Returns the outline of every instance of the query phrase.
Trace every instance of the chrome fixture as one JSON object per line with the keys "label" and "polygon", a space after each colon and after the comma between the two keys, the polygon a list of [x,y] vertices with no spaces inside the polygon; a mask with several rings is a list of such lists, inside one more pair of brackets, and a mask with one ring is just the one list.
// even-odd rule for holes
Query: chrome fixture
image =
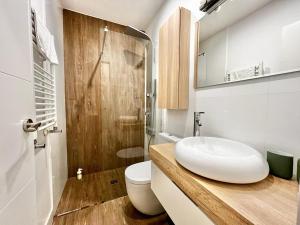
{"label": "chrome fixture", "polygon": [[206,112],[194,112],[194,123],[193,136],[200,136],[200,128],[202,127],[201,118],[201,114],[203,114]]}
{"label": "chrome fixture", "polygon": [[107,33],[109,32],[108,26],[105,26],[103,30],[104,32],[103,36],[102,43],[99,56],[93,71],[90,78],[88,82],[88,88],[91,88],[92,87],[92,83],[96,73],[96,69],[97,69],[100,63],[104,52],[104,48],[106,40]]}
{"label": "chrome fixture", "polygon": [[140,30],[137,29],[131,26],[127,26],[125,32],[128,35],[133,36],[139,38],[145,39],[146,40],[151,41],[151,39],[144,31]]}
{"label": "chrome fixture", "polygon": [[220,10],[220,6],[227,0],[202,0],[200,3],[200,10],[203,12],[207,12],[209,14],[216,10],[218,12]]}
{"label": "chrome fixture", "polygon": [[106,27],[105,25],[104,30],[104,35],[103,39],[101,53],[100,51],[101,57],[103,55],[104,47],[106,39],[106,36],[109,30],[107,25]]}
{"label": "chrome fixture", "polygon": [[46,146],[46,144],[38,144],[37,140],[35,138],[34,141],[34,148],[36,149],[45,148]]}
{"label": "chrome fixture", "polygon": [[50,134],[53,133],[62,133],[62,129],[60,129],[56,126],[53,126],[53,128],[49,130],[47,129],[44,130],[44,136],[45,136],[50,133]]}
{"label": "chrome fixture", "polygon": [[143,31],[135,28],[131,26],[127,26],[125,30],[125,34],[132,36],[136,38],[139,38],[143,40],[145,44],[145,48],[147,53],[146,62],[147,73],[146,74],[146,107],[145,111],[146,129],[146,135],[147,133],[151,137],[155,135],[155,115],[156,93],[156,80],[152,80],[152,41],[150,37]]}
{"label": "chrome fixture", "polygon": [[24,119],[23,126],[23,130],[26,132],[33,132],[37,131],[40,126],[41,126],[41,122],[38,122],[34,123],[32,119],[26,119],[25,121]]}
{"label": "chrome fixture", "polygon": [[58,127],[56,126],[54,126],[53,129],[49,130],[48,133],[62,133],[62,129],[58,129]]}
{"label": "chrome fixture", "polygon": [[105,26],[104,31],[104,32],[108,32],[108,26]]}
{"label": "chrome fixture", "polygon": [[152,93],[147,92],[146,96],[146,100],[150,105],[151,106],[147,105],[147,109],[145,113],[146,119],[146,133],[150,135],[155,135],[155,126],[154,128],[155,120],[155,113],[156,95],[156,79],[154,79],[153,82]]}

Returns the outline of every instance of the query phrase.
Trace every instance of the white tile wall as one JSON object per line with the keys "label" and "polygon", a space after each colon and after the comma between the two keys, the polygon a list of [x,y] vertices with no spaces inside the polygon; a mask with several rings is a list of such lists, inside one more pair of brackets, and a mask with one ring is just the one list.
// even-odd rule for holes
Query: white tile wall
{"label": "white tile wall", "polygon": [[32,225],[36,224],[35,212],[36,208],[35,201],[35,182],[32,178],[22,189],[16,196],[16,197],[11,200],[8,205],[4,208],[0,210],[0,224],[3,225]]}
{"label": "white tile wall", "polygon": [[28,118],[33,118],[34,109],[33,100],[32,71],[32,54],[30,42],[31,33],[30,26],[30,12],[29,1],[24,1],[13,0],[9,1],[1,1],[0,4],[0,73],[0,100],[1,104],[0,113],[1,113],[0,120],[1,127],[0,134],[0,225],[30,225],[35,224],[36,214],[35,181],[33,134],[24,133],[22,127],[22,121]]}
{"label": "white tile wall", "polygon": [[46,149],[35,149],[35,166],[36,170],[35,173],[36,185],[37,219],[37,224],[42,225],[47,224],[48,221],[53,209],[53,205],[52,176],[52,162],[50,154],[51,154],[51,143],[46,139]]}
{"label": "white tile wall", "polygon": [[62,133],[58,134],[49,134],[49,141],[51,144],[52,177],[53,193],[53,208],[56,209],[65,185],[68,176],[67,163],[67,154],[66,131],[66,122],[65,99],[65,90],[64,67],[64,60],[63,37],[63,16],[62,7],[59,0],[45,0],[45,6],[46,20],[47,26],[50,31],[54,36],[57,53],[59,64],[56,68],[56,91],[57,97],[56,101],[57,107],[57,123],[60,129],[62,129]]}
{"label": "white tile wall", "polygon": [[[0,139],[0,209],[4,207],[30,179],[33,179],[34,175],[34,163],[33,138],[29,136],[33,134],[25,134],[22,129],[22,120],[26,118],[32,118],[31,112],[33,111],[32,84],[19,78],[4,74],[0,72],[0,95],[1,109],[0,124],[1,124]],[[30,99],[32,100],[32,104],[30,105]]]}
{"label": "white tile wall", "polygon": [[[266,78],[258,80],[250,81],[195,90],[193,87],[194,45],[194,27],[192,24],[191,33],[190,88],[190,105],[188,111],[177,111],[167,110],[162,118],[165,130],[163,131],[181,136],[191,136],[193,128],[193,111],[204,111],[202,133],[202,135],[223,137],[244,142],[256,148],[264,154],[268,149],[285,151],[294,154],[296,158],[300,158],[300,73]],[[195,8],[191,6],[196,2],[193,0],[188,0],[183,2],[179,0],[168,0],[157,14],[149,26],[147,30],[155,41],[155,48],[158,49],[158,31],[160,26],[163,22],[174,10],[177,6],[183,6],[191,10],[193,14],[193,18],[192,23],[202,16],[200,12],[195,12]],[[154,67],[157,75],[158,66],[155,62]],[[160,120],[157,124],[160,129]]]}
{"label": "white tile wall", "polygon": [[48,144],[46,150],[39,152],[36,156],[36,164],[39,171],[37,174],[37,186],[38,220],[38,224],[44,224],[46,223],[51,224],[51,218],[47,222],[49,216],[54,214],[62,193],[67,177],[67,157],[66,134],[65,94],[64,87],[64,69],[63,46],[63,22],[62,7],[59,0],[32,0],[32,3],[36,8],[40,16],[44,18],[45,23],[50,32],[54,35],[55,45],[59,63],[55,68],[56,80],[56,91],[57,99],[56,97],[57,111],[57,126],[64,132],[60,133],[47,135],[46,140]]}
{"label": "white tile wall", "polygon": [[31,46],[27,43],[30,43],[31,37],[31,30],[29,29],[30,25],[28,18],[29,12],[30,12],[29,1],[22,1],[12,0],[10,1],[0,1],[0,29],[1,33],[0,38],[1,47],[0,54],[0,71],[5,73],[25,79],[31,81],[32,77],[31,72],[32,68],[31,59]]}
{"label": "white tile wall", "polygon": [[35,1],[44,11],[43,17],[47,18],[47,25],[55,37],[56,48],[60,63],[57,67],[57,109],[58,125],[63,130],[63,134],[55,134],[47,136],[47,148],[35,153],[33,143],[33,135],[24,133],[22,129],[22,121],[26,118],[34,118],[33,92],[32,81],[32,62],[30,18],[30,1],[9,0],[11,1],[0,1],[0,104],[0,122],[1,126],[0,135],[0,225],[18,225],[51,224],[51,215],[59,200],[67,178],[66,135],[64,93],[63,40],[62,9],[56,0]]}
{"label": "white tile wall", "polygon": [[[300,96],[300,72],[293,75],[284,75],[255,81],[248,83],[242,83],[225,87],[218,87],[208,90],[197,90],[196,111],[205,111],[202,130],[204,135],[224,137],[244,142],[254,147],[264,153],[269,149],[284,151],[294,154],[296,158],[300,158],[300,106],[299,102]],[[223,90],[223,96],[220,96],[220,90]],[[210,92],[208,97],[206,92]],[[215,96],[212,95],[216,92]]]}

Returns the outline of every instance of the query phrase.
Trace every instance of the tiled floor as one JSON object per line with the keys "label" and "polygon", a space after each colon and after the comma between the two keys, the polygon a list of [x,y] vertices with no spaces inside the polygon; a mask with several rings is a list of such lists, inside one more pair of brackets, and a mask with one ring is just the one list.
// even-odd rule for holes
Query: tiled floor
{"label": "tiled floor", "polygon": [[147,216],[137,211],[132,205],[128,198],[126,190],[124,172],[125,168],[117,168],[119,169],[110,170],[92,174],[85,175],[81,181],[79,181],[75,178],[70,178],[67,182],[60,202],[53,220],[53,225],[132,225],[168,225],[173,224],[171,220],[166,213],[156,216]]}

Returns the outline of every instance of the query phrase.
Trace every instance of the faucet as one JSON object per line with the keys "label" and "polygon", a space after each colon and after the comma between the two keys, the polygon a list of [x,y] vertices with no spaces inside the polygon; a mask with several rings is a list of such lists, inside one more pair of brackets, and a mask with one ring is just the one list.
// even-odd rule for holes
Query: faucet
{"label": "faucet", "polygon": [[194,112],[194,123],[193,136],[200,136],[200,129],[202,125],[201,120],[201,114],[203,114],[206,112]]}

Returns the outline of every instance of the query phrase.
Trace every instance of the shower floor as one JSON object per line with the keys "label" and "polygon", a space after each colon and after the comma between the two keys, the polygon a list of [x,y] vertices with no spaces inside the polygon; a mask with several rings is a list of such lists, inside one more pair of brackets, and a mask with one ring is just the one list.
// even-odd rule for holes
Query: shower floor
{"label": "shower floor", "polygon": [[67,213],[71,211],[95,205],[101,203],[127,195],[125,183],[125,177],[124,175],[125,167],[121,168],[115,169],[84,175],[82,180],[78,181],[75,177],[69,178],[65,186],[60,202],[56,211],[55,215],[59,216],[59,215]]}
{"label": "shower floor", "polygon": [[157,216],[151,217],[141,214],[133,207],[128,198],[126,190],[124,172],[126,167],[115,169],[86,175],[85,174],[80,182],[75,178],[69,178],[66,184],[59,204],[53,220],[53,225],[117,225],[121,224],[128,225],[136,225],[149,224],[166,225],[173,224],[172,222],[166,213]]}

